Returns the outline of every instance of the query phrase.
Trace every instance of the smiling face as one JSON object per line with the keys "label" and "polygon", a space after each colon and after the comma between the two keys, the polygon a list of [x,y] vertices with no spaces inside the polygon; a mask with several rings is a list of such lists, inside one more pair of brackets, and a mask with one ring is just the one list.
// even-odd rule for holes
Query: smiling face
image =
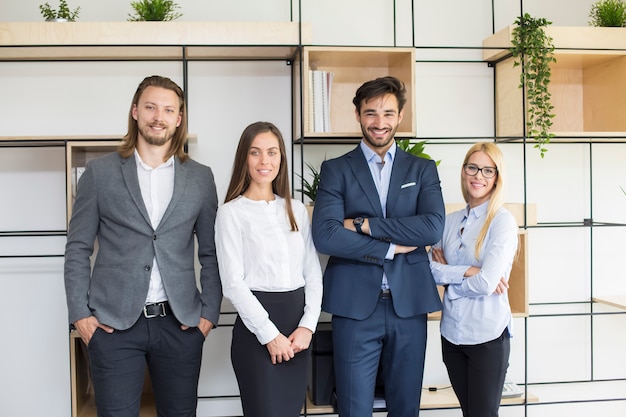
{"label": "smiling face", "polygon": [[278,175],[281,163],[281,156],[278,137],[270,132],[261,132],[253,140],[249,149],[247,160],[248,171],[250,178],[250,188],[265,188],[269,185],[270,189],[274,180]]}
{"label": "smiling face", "polygon": [[133,106],[132,113],[132,117],[137,121],[138,131],[138,141],[155,146],[163,146],[171,139],[182,120],[182,115],[180,111],[180,102],[178,96],[174,91],[162,87],[148,86],[141,95],[136,105]]}
{"label": "smiling face", "polygon": [[[496,184],[498,179],[498,174],[490,178],[484,178],[483,171],[479,171],[474,175],[468,175],[462,167],[462,183],[467,195],[467,201],[470,207],[475,207],[489,200]],[[487,167],[491,167],[495,169],[496,165],[492,159],[484,151],[478,151],[471,154],[465,165],[472,165],[480,169]]]}
{"label": "smiling face", "polygon": [[362,134],[367,145],[379,155],[382,157],[393,144],[395,134],[402,119],[403,113],[399,108],[397,98],[392,94],[386,94],[373,98],[367,101],[363,100],[360,111],[356,113],[356,117],[361,126]]}

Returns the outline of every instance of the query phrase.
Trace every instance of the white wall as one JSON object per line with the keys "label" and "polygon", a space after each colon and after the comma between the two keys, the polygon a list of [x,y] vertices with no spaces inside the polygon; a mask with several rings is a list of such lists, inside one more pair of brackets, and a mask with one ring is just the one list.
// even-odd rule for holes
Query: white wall
{"label": "white wall", "polygon": [[[389,0],[302,0],[302,20],[313,24],[313,43],[325,45],[393,45],[396,17],[395,45],[416,45],[416,112],[418,137],[431,139],[426,151],[441,162],[439,169],[445,201],[461,202],[458,174],[461,160],[471,142],[493,136],[493,70],[482,61],[480,47],[484,38],[514,21],[519,12],[520,0],[495,0],[495,19],[492,24],[492,0],[414,0],[415,31],[411,27],[411,0],[397,0],[395,15]],[[0,259],[0,326],[8,335],[0,348],[0,393],[0,416],[69,416],[69,371],[61,259]],[[128,106],[138,82],[147,75],[162,74],[182,83],[183,72],[180,63],[120,63],[0,63],[0,127],[0,136],[125,134]],[[189,130],[199,138],[189,146],[192,157],[214,168],[220,200],[224,197],[236,144],[245,125],[257,120],[274,121],[291,140],[291,68],[283,62],[192,62],[189,66]],[[626,222],[626,198],[618,187],[626,187],[623,166],[626,145],[551,145],[546,158],[541,160],[529,144],[526,157],[527,177],[524,183],[522,144],[504,144],[504,150],[511,175],[507,201],[523,202],[525,186],[529,202],[537,203],[539,222],[578,222],[588,217],[610,222]],[[580,381],[595,378],[625,378],[625,315],[598,316],[591,321],[588,304],[534,305],[529,319],[517,319],[509,376],[516,382]],[[626,293],[626,280],[620,278],[626,238],[623,228],[579,228],[537,228],[529,230],[530,303],[575,302],[588,301],[592,293]],[[64,229],[64,157],[61,148],[26,149],[0,148],[0,230]],[[184,20],[255,20],[284,21],[298,15],[298,3],[287,0],[235,0],[226,2],[180,0]],[[237,391],[229,360],[230,327],[216,330],[207,340],[199,396],[235,395]],[[566,401],[581,398],[625,397],[626,383],[530,385],[541,401]],[[591,0],[524,0],[524,11],[549,18],[556,25],[586,26]],[[561,413],[574,417],[596,413],[603,416],[622,416],[625,403],[601,402],[589,405],[569,404],[529,406],[527,416],[540,417]],[[81,6],[81,21],[123,21],[131,11],[128,0],[69,0],[70,7]],[[63,253],[63,238],[23,239],[0,237],[0,254]],[[447,376],[441,360],[437,322],[430,323],[425,385],[447,384]],[[6,21],[39,21],[38,0],[1,0],[0,19]],[[238,400],[202,400],[198,409],[201,417],[241,413]],[[344,152],[353,146],[307,146],[305,160],[315,163]],[[436,417],[460,416],[460,410],[423,411],[422,415]],[[500,412],[503,417],[524,416],[524,407],[506,407]],[[565,312],[572,314],[565,317],[551,316]],[[302,149],[293,149],[297,160]]]}

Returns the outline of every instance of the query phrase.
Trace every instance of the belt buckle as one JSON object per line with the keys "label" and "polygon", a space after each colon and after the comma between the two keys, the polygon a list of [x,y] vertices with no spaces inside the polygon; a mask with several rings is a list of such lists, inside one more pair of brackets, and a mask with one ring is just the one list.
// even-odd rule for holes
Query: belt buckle
{"label": "belt buckle", "polygon": [[382,289],[380,293],[380,295],[381,299],[391,299],[391,291],[388,289]]}
{"label": "belt buckle", "polygon": [[[164,317],[166,316],[165,303],[152,303],[154,304],[150,304],[144,305],[143,310],[144,316],[147,318]],[[148,311],[148,307],[153,307],[151,306],[156,306],[160,307],[161,311],[157,313],[149,313]]]}

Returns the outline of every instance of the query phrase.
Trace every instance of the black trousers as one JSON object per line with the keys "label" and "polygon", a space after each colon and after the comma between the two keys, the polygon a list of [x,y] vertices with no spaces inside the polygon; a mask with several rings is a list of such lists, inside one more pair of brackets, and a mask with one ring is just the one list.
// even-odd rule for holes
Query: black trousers
{"label": "black trousers", "polygon": [[[249,331],[238,316],[235,322],[231,347],[231,359],[239,387],[244,417],[298,417],[305,400],[307,377],[310,358],[310,349],[298,353],[288,361],[273,365],[267,347],[259,343],[255,335]],[[253,292],[268,313],[270,318],[284,336],[288,336],[297,328],[304,311],[304,288],[293,291],[285,292]]]}
{"label": "black trousers", "polygon": [[179,321],[171,313],[164,317],[146,318],[142,315],[130,329],[109,334],[98,328],[88,346],[93,383],[98,417],[139,417],[139,412],[146,365],[149,370],[158,417],[195,417],[197,406],[197,389],[200,370],[204,336],[198,328],[190,328],[185,331],[181,330]]}
{"label": "black trousers", "polygon": [[454,345],[442,336],[442,348],[443,360],[446,366],[452,386],[460,403],[464,417],[497,417],[510,354],[510,336],[506,328],[501,336],[492,341],[476,345]]}

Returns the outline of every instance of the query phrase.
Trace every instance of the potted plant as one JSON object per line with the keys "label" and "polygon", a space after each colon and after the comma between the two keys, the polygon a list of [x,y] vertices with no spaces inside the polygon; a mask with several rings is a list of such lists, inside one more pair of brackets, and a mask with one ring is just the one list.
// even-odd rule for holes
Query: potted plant
{"label": "potted plant", "polygon": [[58,10],[51,7],[48,2],[39,5],[40,12],[47,22],[74,22],[78,18],[80,7],[78,7],[72,11],[70,10],[66,0],[60,0]]}
{"label": "potted plant", "polygon": [[621,0],[600,0],[592,5],[589,15],[590,18],[589,25],[597,27],[622,27],[626,26],[626,3]]}
{"label": "potted plant", "polygon": [[538,149],[542,158],[547,151],[546,146],[555,135],[549,132],[555,115],[551,112],[554,108],[551,102],[551,94],[548,88],[551,77],[551,69],[550,64],[557,61],[554,57],[554,46],[552,42],[552,38],[546,35],[544,28],[552,23],[543,18],[534,18],[527,13],[518,17],[515,23],[517,25],[513,30],[510,51],[514,58],[514,66],[521,66],[521,70],[519,87],[524,91],[527,108],[525,122],[528,136],[534,139],[536,143],[534,147]]}
{"label": "potted plant", "polygon": [[[424,152],[426,141],[420,141],[415,143],[411,143],[410,139],[398,139],[397,142],[398,147],[402,150],[408,153],[416,156],[422,158],[431,160],[432,159],[430,155]],[[436,161],[436,165],[439,165],[440,160]]]}
{"label": "potted plant", "polygon": [[306,165],[312,178],[311,182],[299,174],[296,174],[300,179],[302,183],[302,188],[296,190],[306,196],[310,199],[310,205],[314,205],[316,199],[320,178],[320,172],[316,167],[311,164],[307,162]]}
{"label": "potted plant", "polygon": [[135,11],[134,15],[129,14],[128,21],[171,21],[177,19],[183,15],[175,10],[181,8],[178,4],[171,0],[139,0],[137,1],[132,1],[131,5]]}

